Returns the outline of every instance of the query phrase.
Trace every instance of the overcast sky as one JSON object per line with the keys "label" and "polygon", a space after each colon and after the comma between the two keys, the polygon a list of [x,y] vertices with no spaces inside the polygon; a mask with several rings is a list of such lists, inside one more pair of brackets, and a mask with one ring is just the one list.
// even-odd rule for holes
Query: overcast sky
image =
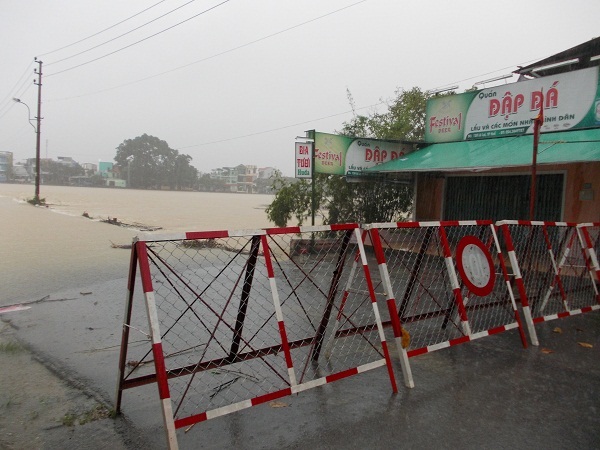
{"label": "overcast sky", "polygon": [[514,69],[599,36],[600,0],[483,1],[303,0],[0,0],[0,151],[12,151],[16,161],[35,156],[35,134],[27,119],[27,108],[12,101],[15,96],[30,106],[33,118],[37,112],[37,87],[33,83],[36,56],[43,61],[41,157],[71,156],[80,163],[113,160],[118,144],[146,133],[166,141],[170,147],[192,156],[192,165],[205,173],[216,167],[244,164],[275,167],[292,176],[295,137],[310,129],[333,133],[352,117],[346,89],[350,90],[359,113],[365,114],[386,109],[377,103],[394,96],[395,90],[418,86],[425,91],[459,84],[459,93],[476,82],[510,73]]}

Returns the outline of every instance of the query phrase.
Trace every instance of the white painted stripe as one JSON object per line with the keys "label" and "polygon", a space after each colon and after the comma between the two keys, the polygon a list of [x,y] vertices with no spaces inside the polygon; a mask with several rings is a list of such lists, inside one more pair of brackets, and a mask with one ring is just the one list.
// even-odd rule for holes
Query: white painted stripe
{"label": "white painted stripe", "polygon": [[[373,302],[373,304],[372,302],[375,319],[375,320],[378,326],[381,322],[381,319],[379,311],[377,307],[377,303]],[[385,339],[383,336],[382,341],[385,341]]]}
{"label": "white painted stripe", "polygon": [[240,402],[229,405],[212,410],[206,412],[207,419],[211,419],[242,410],[249,408],[253,405],[252,404],[251,400],[245,400]]}
{"label": "white painted stripe", "polygon": [[288,376],[290,381],[291,387],[292,387],[298,384],[297,383],[295,372],[293,367],[289,367],[291,368],[288,368]]}
{"label": "white painted stripe", "polygon": [[517,308],[516,303],[514,295],[511,284],[510,285],[510,280],[506,280],[505,282],[507,286],[507,288],[513,309],[513,311],[518,309]]}
{"label": "white painted stripe", "polygon": [[558,269],[555,257],[553,252],[551,248],[548,250],[553,268],[555,274],[558,275]]}
{"label": "white painted stripe", "polygon": [[329,225],[322,225],[318,226],[303,226],[299,227],[301,233],[302,232],[312,232],[327,231],[331,231],[331,226]]}
{"label": "white painted stripe", "polygon": [[470,323],[466,320],[461,322],[462,328],[463,328],[463,332],[465,335],[470,337],[472,333],[471,332]]}
{"label": "white painted stripe", "polygon": [[385,222],[381,223],[372,223],[367,226],[369,227],[364,229],[371,229],[378,228],[376,229],[387,228],[398,228],[398,226],[397,222]]}
{"label": "white painted stripe", "polygon": [[599,270],[599,263],[596,255],[594,251],[594,249],[588,249],[589,254],[592,261],[592,264],[595,269],[595,270]]}
{"label": "white painted stripe", "polygon": [[291,386],[291,391],[293,394],[297,393],[320,386],[327,384],[326,378],[321,378],[314,380],[294,386]]}
{"label": "white painted stripe", "polygon": [[380,340],[383,344],[386,340],[383,328],[379,311],[378,307],[376,302],[372,302],[375,318],[378,330]]}
{"label": "white painted stripe", "polygon": [[592,227],[594,227],[597,226],[593,223],[579,223],[581,224],[577,224],[577,228]]}
{"label": "white painted stripe", "polygon": [[149,325],[153,344],[161,343],[161,338],[159,324],[155,299],[153,290],[149,292],[145,293],[146,302],[146,306],[148,317]]}
{"label": "white painted stripe", "polygon": [[452,257],[445,257],[445,261],[449,277],[450,277],[451,285],[453,290],[457,289],[461,288],[460,287],[456,273],[454,269],[454,267]]}
{"label": "white painted stripe", "polygon": [[167,435],[167,442],[169,450],[178,450],[178,445],[176,431],[172,412],[171,399],[167,398],[162,400],[163,418]]}
{"label": "white painted stripe", "polygon": [[274,306],[275,307],[276,317],[278,322],[283,322],[284,319],[280,303],[279,295],[276,284],[275,278],[269,278],[270,286],[272,294]]}
{"label": "white painted stripe", "polygon": [[495,229],[493,225],[489,225],[494,241],[497,254],[500,254],[501,252],[501,247],[499,243],[498,237]]}
{"label": "white painted stripe", "polygon": [[439,221],[426,221],[424,222],[418,222],[420,227],[439,227],[441,226],[441,222]]}
{"label": "white painted stripe", "polygon": [[570,252],[570,247],[566,247],[560,262],[559,263],[559,268],[562,268]]}
{"label": "white painted stripe", "polygon": [[355,237],[357,241],[360,256],[363,267],[367,267],[367,272],[368,270],[368,263],[365,251],[362,240],[360,231],[359,229],[355,229]]}
{"label": "white painted stripe", "polygon": [[184,232],[182,233],[144,233],[140,235],[136,236],[136,239],[142,242],[155,242],[159,241],[182,240],[186,240],[186,233]]}
{"label": "white painted stripe", "polygon": [[241,229],[239,230],[235,230],[227,231],[229,237],[254,236],[258,236],[267,235],[266,230],[258,229]]}
{"label": "white painted stripe", "polygon": [[432,351],[436,351],[442,349],[450,347],[450,345],[449,341],[445,341],[445,342],[440,343],[429,346],[427,346],[427,350],[430,352]]}
{"label": "white painted stripe", "polygon": [[529,334],[532,345],[539,346],[539,342],[535,328],[532,318],[531,311],[529,306],[523,306],[523,313]]}
{"label": "white painted stripe", "polygon": [[509,258],[513,271],[513,275],[514,275],[516,279],[521,279],[522,277],[518,263],[515,252],[514,250],[508,252]]}
{"label": "white painted stripe", "polygon": [[489,332],[488,330],[484,330],[484,331],[479,332],[471,335],[469,336],[470,340],[475,340],[480,338],[489,336]]}
{"label": "white painted stripe", "polygon": [[553,315],[543,316],[543,318],[546,322],[547,321],[558,319],[558,314],[551,314]]}
{"label": "white painted stripe", "polygon": [[385,359],[381,359],[381,360],[376,361],[359,366],[357,368],[358,373],[363,373],[370,370],[381,367],[386,365],[386,361]]}
{"label": "white painted stripe", "polygon": [[388,270],[387,269],[387,265],[388,264],[384,263],[379,266],[380,275],[383,280],[385,289],[386,291],[386,299],[390,300],[389,299],[393,298],[392,285]]}
{"label": "white painted stripe", "polygon": [[476,220],[462,220],[458,221],[458,224],[462,226],[464,225],[467,226],[471,226],[473,225],[480,226],[480,224],[478,224]]}

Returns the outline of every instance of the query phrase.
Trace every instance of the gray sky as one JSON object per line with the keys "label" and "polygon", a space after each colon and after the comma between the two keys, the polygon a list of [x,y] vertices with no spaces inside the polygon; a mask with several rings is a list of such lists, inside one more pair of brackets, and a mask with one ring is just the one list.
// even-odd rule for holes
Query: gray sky
{"label": "gray sky", "polygon": [[145,133],[158,137],[182,153],[192,155],[192,164],[204,173],[215,167],[248,164],[277,167],[287,175],[293,174],[294,138],[309,129],[333,133],[352,117],[345,89],[351,90],[358,113],[366,114],[386,109],[377,103],[393,96],[396,89],[418,87],[427,90],[458,84],[460,92],[477,82],[508,73],[517,68],[596,37],[600,28],[600,2],[595,0],[471,1],[319,0],[0,0],[0,151],[13,151],[16,161],[35,156],[35,133],[27,121],[27,109],[11,100],[19,96],[37,114],[37,87],[33,83],[34,56],[43,60],[42,157],[70,156],[79,162],[112,161],[119,143]]}

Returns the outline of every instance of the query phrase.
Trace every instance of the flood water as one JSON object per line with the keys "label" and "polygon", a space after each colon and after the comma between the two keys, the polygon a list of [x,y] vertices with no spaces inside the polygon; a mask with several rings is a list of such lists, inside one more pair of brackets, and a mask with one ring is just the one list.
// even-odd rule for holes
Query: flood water
{"label": "flood water", "polygon": [[[41,186],[40,197],[45,198],[48,208],[30,206],[25,201],[34,196],[34,185],[0,184],[0,297],[0,306],[39,299],[66,289],[78,289],[106,280],[127,277],[129,262],[129,250],[113,247],[130,244],[140,230],[161,228],[160,233],[170,231],[249,230],[273,226],[267,219],[265,209],[273,199],[273,195],[158,191],[50,186]],[[101,221],[109,218],[128,224],[138,224],[133,228],[110,225]],[[84,217],[85,212],[92,220]]]}
{"label": "flood water", "polygon": [[[273,201],[274,195],[254,194],[218,193],[95,188],[58,186],[41,186],[40,195],[53,211],[81,217],[86,212],[91,218],[100,219],[116,218],[120,222],[129,224],[134,223],[171,230],[186,231],[261,228],[273,226],[267,219],[265,208]],[[34,196],[34,185],[0,184],[0,196],[9,197],[23,201]]]}

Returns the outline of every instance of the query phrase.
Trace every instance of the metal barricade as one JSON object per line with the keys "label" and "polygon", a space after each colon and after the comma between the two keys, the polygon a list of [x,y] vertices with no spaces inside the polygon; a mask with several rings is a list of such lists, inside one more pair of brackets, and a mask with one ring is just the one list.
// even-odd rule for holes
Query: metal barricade
{"label": "metal barricade", "polygon": [[[279,228],[253,231],[217,231],[148,236],[137,241],[133,246],[119,366],[119,379],[116,404],[119,411],[124,390],[157,382],[169,447],[177,448],[177,429],[386,365],[393,392],[397,389],[379,311],[370,277],[361,232],[356,224],[332,226]],[[148,321],[145,325],[132,320],[138,264]],[[143,333],[144,339],[132,343],[131,333]]]}
{"label": "metal barricade", "polygon": [[512,329],[519,328],[522,344],[527,346],[510,283],[493,224],[489,221],[457,221],[453,222],[417,222],[372,224],[367,226],[379,268],[380,276],[379,284],[383,286],[385,299],[388,305],[389,321],[383,323],[393,327],[406,384],[413,385],[407,358]]}
{"label": "metal barricade", "polygon": [[580,229],[575,223],[530,221],[514,221],[507,220],[496,223],[502,232],[512,271],[532,344],[540,344],[533,324],[599,309],[597,288],[593,280],[593,260],[585,250],[585,242]]}

